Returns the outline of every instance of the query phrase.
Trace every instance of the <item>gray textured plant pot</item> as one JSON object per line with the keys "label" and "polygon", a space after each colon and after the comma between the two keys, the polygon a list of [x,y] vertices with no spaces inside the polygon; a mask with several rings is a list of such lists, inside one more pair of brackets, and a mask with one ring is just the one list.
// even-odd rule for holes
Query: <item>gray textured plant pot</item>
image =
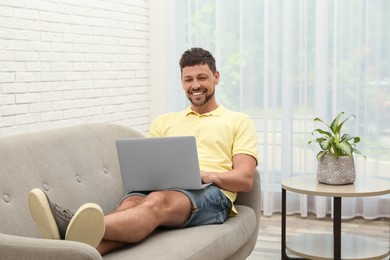
{"label": "gray textured plant pot", "polygon": [[339,185],[354,184],[356,175],[355,168],[354,159],[347,156],[341,156],[335,159],[333,156],[325,155],[320,162],[318,160],[317,178],[318,182],[326,184],[335,185]]}

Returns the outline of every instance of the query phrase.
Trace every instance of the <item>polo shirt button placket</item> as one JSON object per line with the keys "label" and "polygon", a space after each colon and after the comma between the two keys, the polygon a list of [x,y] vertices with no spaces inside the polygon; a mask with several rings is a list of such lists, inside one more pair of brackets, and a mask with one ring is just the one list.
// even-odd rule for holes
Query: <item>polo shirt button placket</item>
{"label": "polo shirt button placket", "polygon": [[202,115],[198,115],[196,121],[197,124],[200,124],[201,116]]}

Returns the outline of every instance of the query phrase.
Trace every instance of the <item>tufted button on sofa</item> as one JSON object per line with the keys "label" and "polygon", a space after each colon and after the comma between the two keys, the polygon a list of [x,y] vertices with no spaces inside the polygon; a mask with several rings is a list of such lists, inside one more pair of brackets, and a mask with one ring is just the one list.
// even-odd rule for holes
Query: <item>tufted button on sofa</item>
{"label": "tufted button on sofa", "polygon": [[[113,124],[100,123],[77,126],[0,138],[0,259],[103,259],[95,248],[85,244],[71,241],[41,239],[36,226],[29,213],[27,202],[28,192],[34,188],[41,188],[57,203],[74,210],[84,203],[91,202],[98,203],[106,214],[114,210],[124,194],[115,145],[115,140],[119,138],[143,137],[140,133],[128,128]],[[260,180],[257,172],[252,192],[240,193],[236,203],[239,214],[235,217],[229,218],[223,225],[212,225],[181,229],[162,229],[156,231],[144,241],[104,255],[105,259],[245,259],[252,251],[256,242],[260,216]]]}

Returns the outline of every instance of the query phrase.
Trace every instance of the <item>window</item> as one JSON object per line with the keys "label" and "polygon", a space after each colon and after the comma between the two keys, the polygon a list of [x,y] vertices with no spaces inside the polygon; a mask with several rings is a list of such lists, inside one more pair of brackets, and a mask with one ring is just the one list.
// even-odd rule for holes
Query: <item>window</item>
{"label": "window", "polygon": [[[336,1],[318,0],[293,0],[289,1],[275,0],[188,0],[176,1],[175,10],[171,15],[177,17],[174,35],[182,44],[180,54],[187,48],[198,46],[207,49],[213,53],[217,61],[217,67],[221,73],[221,81],[217,89],[217,98],[228,108],[245,112],[254,119],[258,130],[260,167],[262,178],[264,215],[280,210],[280,180],[295,175],[315,174],[317,163],[315,155],[319,151],[316,145],[306,143],[312,138],[311,133],[316,127],[313,118],[319,117],[329,122],[342,110],[347,115],[355,114],[357,119],[348,121],[344,128],[350,133],[361,137],[362,141],[357,148],[368,157],[355,156],[358,176],[372,176],[389,179],[390,156],[390,32],[387,26],[390,22],[390,2],[383,0]],[[390,216],[390,209],[383,207],[375,212],[352,210],[355,215],[374,216]],[[302,211],[302,203],[297,199],[296,206],[292,205],[289,211]],[[315,210],[316,206],[307,199],[308,211]],[[330,209],[325,207],[323,215]]]}

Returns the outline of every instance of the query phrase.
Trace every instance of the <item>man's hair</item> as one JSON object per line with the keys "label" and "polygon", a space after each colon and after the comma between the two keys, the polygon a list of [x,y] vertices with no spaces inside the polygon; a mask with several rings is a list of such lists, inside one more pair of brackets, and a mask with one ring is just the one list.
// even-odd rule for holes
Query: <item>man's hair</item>
{"label": "man's hair", "polygon": [[186,51],[185,51],[181,57],[179,64],[181,69],[181,71],[186,67],[190,66],[201,65],[207,64],[212,72],[214,73],[217,71],[216,68],[216,64],[215,59],[212,54],[208,51],[201,48],[192,48]]}

